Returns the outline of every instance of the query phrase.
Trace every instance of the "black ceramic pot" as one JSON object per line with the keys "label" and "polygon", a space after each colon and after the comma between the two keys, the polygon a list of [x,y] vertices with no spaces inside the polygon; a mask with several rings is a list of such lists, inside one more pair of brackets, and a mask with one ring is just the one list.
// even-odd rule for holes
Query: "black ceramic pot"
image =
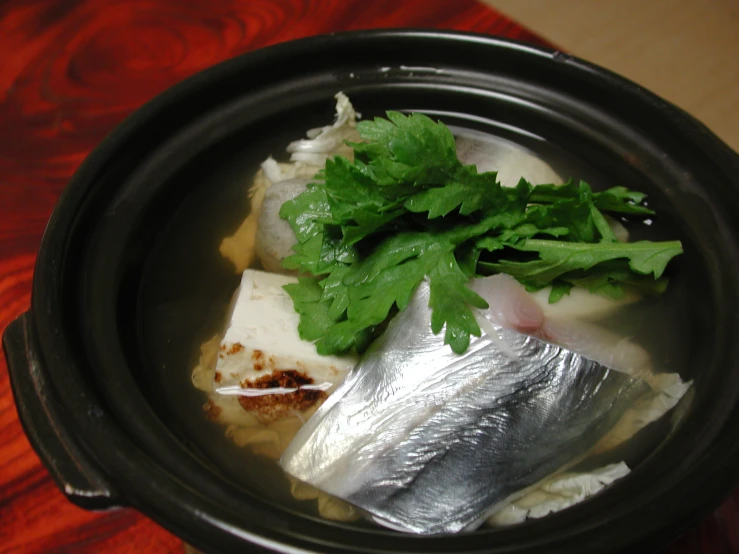
{"label": "black ceramic pot", "polygon": [[[739,269],[739,157],[697,121],[644,89],[604,70],[562,54],[489,37],[445,32],[381,31],[322,36],[261,50],[229,61],[188,79],[147,104],[116,129],[86,160],[61,197],[43,239],[33,283],[32,308],[9,327],[4,338],[19,415],[32,444],[69,500],[91,510],[131,505],[196,546],[213,553],[263,549],[281,552],[548,552],[614,552],[637,546],[646,551],[663,545],[716,506],[737,482],[739,455]],[[333,94],[344,90],[366,118],[389,109],[424,111],[451,123],[487,130],[539,149],[564,152],[598,178],[644,190],[686,250],[676,270],[688,297],[685,307],[684,378],[694,380],[694,394],[681,405],[682,417],[670,417],[663,438],[627,478],[587,502],[549,517],[510,528],[452,536],[424,538],[327,522],[266,499],[258,486],[234,478],[235,470],[192,437],[183,406],[194,393],[184,387],[206,327],[212,328],[238,279],[217,255],[218,238],[234,230],[247,205],[244,188],[256,163],[311,127],[331,121]],[[190,416],[194,427],[202,425],[200,412]]]}

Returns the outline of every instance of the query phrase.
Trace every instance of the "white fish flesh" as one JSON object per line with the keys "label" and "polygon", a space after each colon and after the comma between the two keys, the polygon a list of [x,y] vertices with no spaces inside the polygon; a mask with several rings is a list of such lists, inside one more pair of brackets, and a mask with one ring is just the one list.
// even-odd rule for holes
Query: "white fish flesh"
{"label": "white fish flesh", "polygon": [[[472,337],[469,349],[459,356],[443,343],[443,333],[435,336],[430,330],[429,287],[422,282],[408,308],[396,316],[339,387],[295,437],[281,458],[281,466],[291,475],[366,510],[377,522],[402,531],[424,534],[449,533],[476,527],[487,517],[542,480],[577,462],[611,429],[631,405],[650,391],[648,385],[571,351],[490,322],[481,338]],[[518,307],[522,328],[533,330],[536,314]]]}
{"label": "white fish flesh", "polygon": [[540,307],[547,318],[578,320],[602,320],[621,309],[639,300],[639,296],[635,293],[627,291],[623,298],[617,300],[593,293],[586,289],[575,287],[566,295],[554,304],[549,304],[549,296],[551,292],[551,287],[546,287],[530,294]]}
{"label": "white fish flesh", "polygon": [[562,184],[564,180],[550,165],[530,151],[517,144],[486,133],[453,126],[448,126],[455,136],[457,158],[465,165],[475,165],[479,172],[497,172],[499,182],[506,187],[515,187],[522,177],[533,184]]}

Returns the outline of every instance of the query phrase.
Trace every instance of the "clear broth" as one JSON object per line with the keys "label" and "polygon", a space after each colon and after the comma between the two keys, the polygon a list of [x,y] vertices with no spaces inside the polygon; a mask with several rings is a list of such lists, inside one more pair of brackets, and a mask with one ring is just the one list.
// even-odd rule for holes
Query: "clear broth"
{"label": "clear broth", "polygon": [[[291,496],[289,482],[275,462],[238,447],[225,436],[225,427],[207,420],[202,408],[208,397],[192,385],[191,373],[200,355],[200,345],[222,329],[229,301],[240,279],[229,262],[220,256],[218,249],[221,240],[235,231],[249,211],[248,188],[261,162],[271,154],[280,161],[288,161],[284,151],[286,144],[305,135],[304,128],[275,133],[254,147],[252,140],[232,140],[216,154],[214,162],[182,175],[183,180],[207,180],[208,187],[182,187],[191,192],[183,199],[150,256],[140,290],[140,333],[143,358],[150,367],[150,394],[161,417],[175,433],[237,487],[244,487],[280,504],[313,516],[317,515],[316,501],[297,501]],[[625,307],[602,324],[623,335],[632,337],[648,350],[660,371],[680,373],[684,378],[691,378],[686,364],[691,326],[686,314],[688,291],[678,271],[672,271],[672,283],[662,298]],[[614,159],[577,157],[544,140],[489,121],[483,123],[443,114],[434,114],[450,125],[482,131],[515,143],[537,155],[563,176],[586,180],[597,190],[621,184],[651,193],[647,178]],[[644,461],[665,438],[673,426],[667,417],[645,429],[604,459],[592,460],[589,464],[623,460],[632,468]],[[677,238],[677,229],[665,218],[657,217],[650,226],[633,222],[627,225],[632,239],[664,240]],[[351,525],[375,526],[362,520]]]}

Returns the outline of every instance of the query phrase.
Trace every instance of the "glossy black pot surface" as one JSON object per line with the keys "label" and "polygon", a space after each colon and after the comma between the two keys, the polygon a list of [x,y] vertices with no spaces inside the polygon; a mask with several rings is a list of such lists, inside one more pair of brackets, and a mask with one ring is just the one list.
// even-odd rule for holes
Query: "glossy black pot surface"
{"label": "glossy black pot surface", "polygon": [[[124,122],[90,155],[65,190],[46,231],[36,267],[31,310],[8,328],[4,340],[20,417],[35,449],[70,500],[91,510],[131,505],[206,552],[237,552],[247,548],[286,552],[444,552],[547,553],[614,552],[637,546],[648,551],[666,543],[715,507],[737,482],[739,450],[739,344],[735,339],[739,318],[739,158],[693,118],[636,85],[592,65],[552,51],[485,36],[433,31],[372,31],[317,37],[265,49],[228,61],[191,78],[156,98]],[[672,234],[683,241],[686,250],[676,269],[683,290],[688,291],[684,312],[688,338],[679,354],[694,391],[668,420],[665,436],[627,478],[582,504],[546,518],[505,529],[489,529],[457,536],[418,537],[328,522],[268,500],[191,437],[176,402],[168,394],[171,379],[186,382],[198,346],[192,322],[200,318],[211,323],[238,281],[217,254],[217,238],[233,231],[248,204],[244,188],[232,186],[238,180],[248,183],[256,163],[310,128],[332,120],[332,96],[342,89],[366,118],[390,109],[426,112],[445,121],[507,137],[535,150],[556,149],[591,176],[646,191]],[[199,296],[176,283],[198,279],[211,266],[213,277]],[[184,341],[179,349],[159,349],[153,336],[163,341]]]}

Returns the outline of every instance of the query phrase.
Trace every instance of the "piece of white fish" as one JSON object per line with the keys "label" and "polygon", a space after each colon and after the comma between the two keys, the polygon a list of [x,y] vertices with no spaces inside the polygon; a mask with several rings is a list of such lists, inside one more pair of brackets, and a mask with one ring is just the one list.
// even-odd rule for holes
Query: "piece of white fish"
{"label": "piece of white fish", "polygon": [[[534,335],[542,339],[576,352],[609,368],[636,377],[643,378],[652,374],[651,359],[645,349],[627,337],[616,334],[592,323],[567,317],[562,318],[557,311],[553,317],[551,311],[541,306],[539,299],[528,291],[510,275],[500,274],[473,280],[470,287],[487,301],[491,308],[477,311],[477,320],[483,330],[487,327],[486,320],[507,328]],[[583,290],[585,303],[589,300],[596,304],[599,297]]]}
{"label": "piece of white fish", "polygon": [[[579,461],[615,424],[634,402],[651,392],[645,382],[611,370],[572,351],[501,326],[490,320],[483,337],[472,337],[469,349],[459,356],[443,343],[443,333],[435,335],[430,331],[429,286],[423,282],[407,309],[396,316],[336,391],[298,433],[279,462],[290,475],[364,509],[380,523],[399,530],[425,534],[457,532],[480,524],[485,518],[543,480]],[[521,312],[522,329],[533,330],[537,314]]]}
{"label": "piece of white fish", "polygon": [[519,145],[504,139],[483,132],[452,126],[448,126],[455,136],[456,151],[458,159],[465,165],[475,165],[478,172],[497,172],[499,181],[503,187],[515,187],[522,177],[533,184],[562,184],[564,180],[550,165],[533,153]]}

